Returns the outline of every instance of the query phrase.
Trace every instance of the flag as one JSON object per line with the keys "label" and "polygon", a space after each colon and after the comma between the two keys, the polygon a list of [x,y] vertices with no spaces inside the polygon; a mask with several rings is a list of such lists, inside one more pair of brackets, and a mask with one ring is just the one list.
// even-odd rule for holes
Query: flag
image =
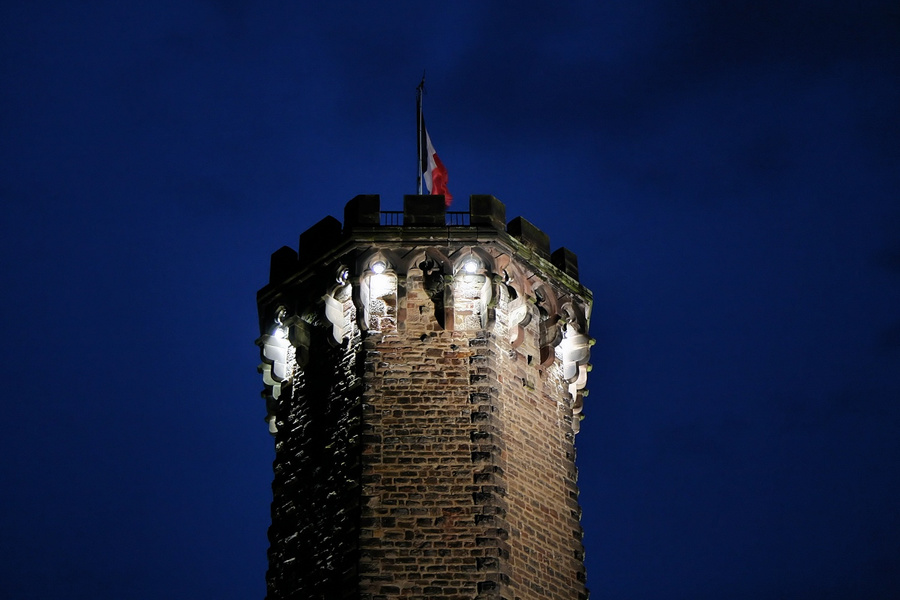
{"label": "flag", "polygon": [[420,171],[430,194],[435,195],[445,195],[445,204],[448,208],[453,200],[447,186],[448,172],[434,148],[430,137],[425,126],[424,117],[420,111],[420,133],[421,137],[419,146],[422,153],[420,157]]}

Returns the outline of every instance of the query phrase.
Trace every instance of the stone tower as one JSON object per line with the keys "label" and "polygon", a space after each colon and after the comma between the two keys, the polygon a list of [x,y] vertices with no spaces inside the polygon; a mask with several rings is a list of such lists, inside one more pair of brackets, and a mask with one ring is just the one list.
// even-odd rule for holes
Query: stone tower
{"label": "stone tower", "polygon": [[442,196],[405,196],[403,212],[381,211],[379,196],[356,196],[345,207],[344,224],[329,216],[300,235],[298,251],[284,247],[272,254],[270,282],[258,292],[262,363],[268,424],[276,449],[267,587],[268,598],[389,600],[396,598],[537,600],[587,599],[574,446],[588,369],[591,293],[579,283],[575,255],[563,247],[550,254],[548,236],[521,217],[506,224],[505,206],[493,196],[474,195],[468,212],[446,212]]}

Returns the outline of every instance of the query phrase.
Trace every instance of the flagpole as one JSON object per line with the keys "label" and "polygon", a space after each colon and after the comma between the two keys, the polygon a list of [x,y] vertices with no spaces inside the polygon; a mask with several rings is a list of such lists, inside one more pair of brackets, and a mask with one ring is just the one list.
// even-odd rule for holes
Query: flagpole
{"label": "flagpole", "polygon": [[416,88],[417,92],[417,146],[417,193],[421,196],[423,192],[422,183],[422,158],[424,151],[422,144],[423,133],[422,128],[422,108],[425,80],[425,74],[423,70],[423,76],[421,82]]}

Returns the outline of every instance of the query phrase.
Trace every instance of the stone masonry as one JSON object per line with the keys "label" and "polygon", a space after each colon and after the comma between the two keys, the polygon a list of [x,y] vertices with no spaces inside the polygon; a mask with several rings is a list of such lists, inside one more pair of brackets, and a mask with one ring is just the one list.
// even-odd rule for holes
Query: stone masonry
{"label": "stone masonry", "polygon": [[576,256],[563,247],[550,255],[548,236],[520,217],[505,224],[505,206],[492,196],[472,196],[468,213],[447,213],[441,196],[406,196],[403,213],[381,212],[379,196],[357,196],[346,205],[343,225],[330,216],[301,235],[298,252],[284,247],[273,254],[270,281],[258,294],[266,419],[276,444],[267,598],[387,600],[401,598],[533,600],[578,600],[587,598],[573,438],[579,429],[591,338],[587,337],[592,295],[578,281]]}

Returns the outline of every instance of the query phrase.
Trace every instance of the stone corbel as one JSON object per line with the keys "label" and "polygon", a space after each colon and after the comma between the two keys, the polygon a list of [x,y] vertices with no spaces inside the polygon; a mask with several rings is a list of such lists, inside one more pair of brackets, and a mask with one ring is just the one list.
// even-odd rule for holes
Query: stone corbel
{"label": "stone corbel", "polygon": [[562,341],[562,331],[558,309],[557,299],[554,293],[545,286],[534,286],[537,307],[540,315],[539,339],[540,353],[540,367],[548,367],[555,360],[555,348]]}
{"label": "stone corbel", "polygon": [[586,383],[586,373],[578,367],[586,366],[590,353],[591,340],[587,335],[577,332],[574,327],[568,326],[560,345],[562,351],[563,367],[563,377],[569,384],[582,380]]}
{"label": "stone corbel", "polygon": [[581,421],[584,417],[581,415],[583,408],[583,397],[586,393],[586,391],[583,393],[577,393],[573,402],[573,406],[572,429],[573,433],[577,435],[580,431]]}
{"label": "stone corbel", "polygon": [[509,302],[508,315],[509,323],[508,328],[511,347],[514,349],[518,347],[524,342],[526,335],[526,327],[532,318],[533,312],[533,299],[525,296],[520,296]]}
{"label": "stone corbel", "polygon": [[329,293],[323,296],[325,304],[325,316],[332,326],[331,336],[329,340],[339,344],[352,335],[353,327],[353,320],[346,309],[346,304],[351,298],[352,292],[352,288],[343,275],[347,271],[342,271],[342,275],[339,279],[340,283]]}
{"label": "stone corbel", "polygon": [[309,355],[310,336],[308,325],[297,316],[288,317],[285,308],[280,308],[276,313],[275,322],[270,334],[264,334],[255,342],[260,348],[261,363],[257,366],[265,385],[262,395],[266,402],[267,421],[271,435],[277,433],[276,414],[283,393],[293,374],[294,365],[304,367],[307,363]]}
{"label": "stone corbel", "polygon": [[573,430],[576,434],[580,428],[581,413],[583,409],[583,400],[587,392],[585,388],[591,367],[588,362],[590,355],[590,348],[595,341],[581,331],[585,324],[581,319],[576,319],[566,324],[564,337],[560,344],[562,359],[563,377],[568,384],[568,391],[572,398],[573,422]]}
{"label": "stone corbel", "polygon": [[[587,319],[582,306],[570,299],[564,298],[561,307],[562,318],[565,323],[564,338],[561,343],[561,348],[563,356],[564,377],[568,382],[582,381],[586,381],[586,372],[575,372],[575,365],[589,367],[588,363],[590,352],[590,348],[595,342],[587,334]],[[584,388],[584,383],[582,382],[578,389]]]}
{"label": "stone corbel", "polygon": [[271,334],[263,334],[256,342],[260,349],[261,362],[258,367],[258,371],[262,374],[264,387],[262,394],[265,399],[267,415],[266,420],[269,425],[269,431],[274,435],[277,431],[275,420],[275,415],[282,392],[282,385],[290,378],[289,362],[288,358],[290,343],[287,337],[287,333],[279,321]]}
{"label": "stone corbel", "polygon": [[261,357],[262,361],[258,368],[265,384],[273,389],[273,395],[276,399],[280,394],[280,386],[289,376],[287,361],[287,353],[290,343],[284,336],[262,335],[257,342],[261,349]]}

